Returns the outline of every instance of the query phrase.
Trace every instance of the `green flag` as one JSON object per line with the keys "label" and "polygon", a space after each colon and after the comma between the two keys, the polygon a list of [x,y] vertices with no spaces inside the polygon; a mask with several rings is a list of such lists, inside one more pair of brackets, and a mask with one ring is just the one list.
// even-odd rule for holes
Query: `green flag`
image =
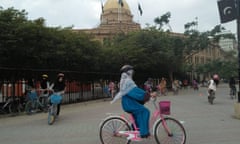
{"label": "green flag", "polygon": [[237,18],[237,9],[235,4],[235,0],[218,0],[218,6],[220,17],[221,23],[225,23],[233,20]]}
{"label": "green flag", "polygon": [[140,13],[141,16],[143,12],[141,7],[139,2],[138,5],[138,9]]}

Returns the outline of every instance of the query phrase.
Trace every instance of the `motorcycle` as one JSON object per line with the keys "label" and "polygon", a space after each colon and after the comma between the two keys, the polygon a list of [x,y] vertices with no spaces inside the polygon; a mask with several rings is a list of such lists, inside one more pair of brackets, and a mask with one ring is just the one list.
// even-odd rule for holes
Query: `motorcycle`
{"label": "motorcycle", "polygon": [[209,95],[208,98],[208,102],[211,104],[213,104],[213,100],[215,99],[215,91],[211,89],[209,90],[208,91]]}

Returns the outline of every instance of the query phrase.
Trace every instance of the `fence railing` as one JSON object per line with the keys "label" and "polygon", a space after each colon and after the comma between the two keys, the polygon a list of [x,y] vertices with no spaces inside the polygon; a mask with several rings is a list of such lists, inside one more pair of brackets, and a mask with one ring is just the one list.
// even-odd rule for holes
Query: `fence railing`
{"label": "fence railing", "polygon": [[[104,90],[105,87],[107,87],[107,80],[101,83],[92,81],[93,82],[83,82],[85,83],[78,81],[67,81],[65,82],[66,86],[66,90],[64,95],[63,98],[63,103],[67,104],[69,103],[73,103],[85,101],[90,100],[99,99],[103,98],[108,97],[108,96]],[[0,98],[0,102],[4,102],[10,97],[24,97],[26,96],[27,86],[28,85],[27,81],[23,80],[19,80],[14,82],[12,81],[5,81],[1,82]],[[39,85],[40,82],[38,80],[36,83],[36,89],[40,88]]]}

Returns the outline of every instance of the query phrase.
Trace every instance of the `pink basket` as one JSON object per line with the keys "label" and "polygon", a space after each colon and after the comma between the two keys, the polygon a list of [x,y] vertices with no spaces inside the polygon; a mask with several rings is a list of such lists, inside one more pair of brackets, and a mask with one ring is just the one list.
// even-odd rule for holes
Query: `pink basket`
{"label": "pink basket", "polygon": [[160,101],[159,103],[160,113],[166,115],[170,115],[170,105],[171,105],[170,101]]}

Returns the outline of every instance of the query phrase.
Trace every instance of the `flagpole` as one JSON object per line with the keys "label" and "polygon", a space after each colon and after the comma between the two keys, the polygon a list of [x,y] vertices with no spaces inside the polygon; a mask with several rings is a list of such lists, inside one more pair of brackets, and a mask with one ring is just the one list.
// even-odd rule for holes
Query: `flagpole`
{"label": "flagpole", "polygon": [[237,33],[238,47],[238,84],[239,88],[238,93],[238,103],[240,103],[240,0],[237,0]]}

